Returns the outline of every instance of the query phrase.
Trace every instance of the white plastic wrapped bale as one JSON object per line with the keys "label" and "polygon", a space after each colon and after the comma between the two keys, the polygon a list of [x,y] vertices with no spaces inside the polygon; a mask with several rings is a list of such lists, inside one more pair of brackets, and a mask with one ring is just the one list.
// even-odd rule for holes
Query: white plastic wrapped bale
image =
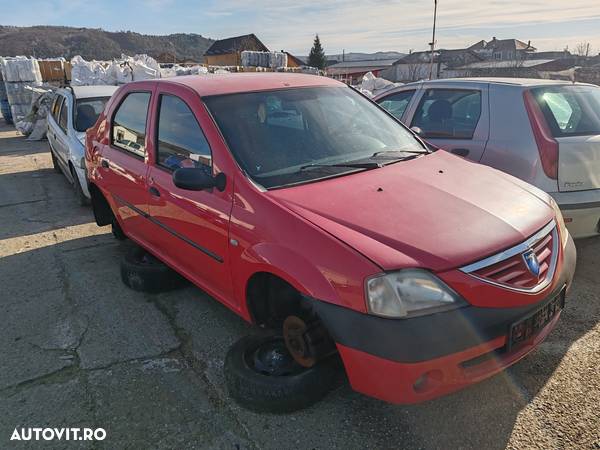
{"label": "white plastic wrapped bale", "polygon": [[5,84],[7,98],[11,106],[18,105],[23,105],[30,106],[34,100],[34,92],[31,88],[41,87],[42,83],[38,81],[32,82],[10,82]]}
{"label": "white plastic wrapped bale", "polygon": [[287,67],[287,54],[283,52],[270,52],[248,51],[241,51],[241,62],[243,67],[259,67],[276,68]]}
{"label": "white plastic wrapped bale", "polygon": [[26,117],[31,123],[31,130],[27,139],[28,140],[41,140],[46,136],[47,124],[47,116],[50,110],[53,99],[53,91],[50,89],[44,89],[45,91],[36,100],[32,106],[30,112]]}
{"label": "white plastic wrapped bale", "polygon": [[16,57],[12,57],[0,58],[0,64],[2,64],[2,68],[3,78],[5,82],[41,82],[42,78],[37,59],[20,56]]}
{"label": "white plastic wrapped bale", "polygon": [[283,52],[272,52],[271,61],[271,66],[275,68],[280,68],[287,67],[287,54]]}
{"label": "white plastic wrapped bale", "polygon": [[[50,93],[51,89],[45,88],[38,86],[34,86],[31,83],[23,87],[23,91],[29,93],[30,103],[26,104],[19,104],[11,105],[11,110],[17,130],[26,135],[31,133],[38,120],[45,120],[51,100]],[[38,125],[38,132],[39,133],[40,127]],[[17,83],[21,85],[26,83]]]}
{"label": "white plastic wrapped bale", "polygon": [[87,61],[78,55],[71,59],[71,85],[75,86],[94,85],[112,85],[116,84],[116,75],[112,69],[112,65],[106,67],[97,61]]}
{"label": "white plastic wrapped bale", "polygon": [[192,75],[205,75],[209,73],[208,68],[204,66],[196,65],[189,67],[190,73]]}
{"label": "white plastic wrapped bale", "polygon": [[361,92],[370,97],[374,97],[379,94],[393,88],[397,86],[401,86],[403,83],[394,83],[385,79],[376,77],[371,73],[373,72],[369,72],[364,75],[361,83],[358,88]]}
{"label": "white plastic wrapped bale", "polygon": [[160,68],[160,78],[168,78],[177,76],[177,72],[175,68],[173,67],[165,68],[167,67],[163,68]]}
{"label": "white plastic wrapped bale", "polygon": [[136,81],[160,78],[160,67],[156,60],[145,54],[134,55],[133,58],[122,55],[122,60],[129,62],[133,71],[133,80]]}

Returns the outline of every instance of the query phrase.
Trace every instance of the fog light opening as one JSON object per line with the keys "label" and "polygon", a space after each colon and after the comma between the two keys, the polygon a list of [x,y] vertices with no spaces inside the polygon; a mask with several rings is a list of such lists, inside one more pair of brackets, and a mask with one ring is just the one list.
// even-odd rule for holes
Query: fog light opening
{"label": "fog light opening", "polygon": [[435,389],[440,385],[443,380],[443,375],[441,371],[437,370],[433,370],[425,373],[418,378],[415,382],[413,386],[414,391],[419,394],[423,394],[431,391]]}

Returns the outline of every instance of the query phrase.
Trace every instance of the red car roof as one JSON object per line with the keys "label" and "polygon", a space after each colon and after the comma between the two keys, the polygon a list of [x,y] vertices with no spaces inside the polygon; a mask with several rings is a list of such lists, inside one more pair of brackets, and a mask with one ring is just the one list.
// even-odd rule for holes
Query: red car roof
{"label": "red car roof", "polygon": [[188,86],[193,89],[201,96],[205,96],[247,92],[293,87],[342,86],[346,86],[340,82],[327,77],[303,74],[287,73],[270,73],[240,73],[182,76],[163,79],[156,81],[162,83],[175,83]]}

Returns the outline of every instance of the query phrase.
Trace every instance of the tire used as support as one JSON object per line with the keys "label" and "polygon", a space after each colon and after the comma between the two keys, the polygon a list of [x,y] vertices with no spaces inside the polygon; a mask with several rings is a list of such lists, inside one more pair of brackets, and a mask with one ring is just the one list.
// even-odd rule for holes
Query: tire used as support
{"label": "tire used as support", "polygon": [[132,289],[137,291],[155,293],[168,291],[176,289],[184,285],[188,282],[180,275],[140,247],[134,247],[125,254],[121,262],[121,277],[124,284]]}
{"label": "tire used as support", "polygon": [[[294,360],[287,349],[282,336],[269,334],[244,337],[234,344],[229,350],[225,360],[224,371],[226,384],[231,397],[245,408],[259,412],[288,413],[308,407],[323,398],[335,385],[341,373],[339,358],[335,355],[319,362],[309,368],[303,367]],[[277,353],[272,364],[259,364],[256,359],[266,346],[268,352],[269,346]]]}

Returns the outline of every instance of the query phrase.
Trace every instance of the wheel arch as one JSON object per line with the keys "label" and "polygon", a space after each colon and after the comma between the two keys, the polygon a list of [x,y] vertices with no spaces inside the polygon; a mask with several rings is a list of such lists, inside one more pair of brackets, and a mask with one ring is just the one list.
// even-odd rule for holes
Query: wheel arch
{"label": "wheel arch", "polygon": [[[243,277],[243,290],[242,294],[243,304],[252,322],[261,326],[270,325],[265,315],[268,311],[278,311],[279,304],[296,307],[307,304],[303,299],[308,298],[317,299],[339,304],[339,297],[333,286],[316,265],[289,249],[274,244],[262,243],[244,252],[241,260],[252,261]],[[275,293],[279,293],[276,304],[274,297]],[[287,306],[283,306],[284,312]]]}
{"label": "wheel arch", "polygon": [[113,220],[113,213],[109,203],[100,189],[93,183],[89,183],[89,190],[94,217],[96,222],[98,226],[103,226],[111,224]]}

